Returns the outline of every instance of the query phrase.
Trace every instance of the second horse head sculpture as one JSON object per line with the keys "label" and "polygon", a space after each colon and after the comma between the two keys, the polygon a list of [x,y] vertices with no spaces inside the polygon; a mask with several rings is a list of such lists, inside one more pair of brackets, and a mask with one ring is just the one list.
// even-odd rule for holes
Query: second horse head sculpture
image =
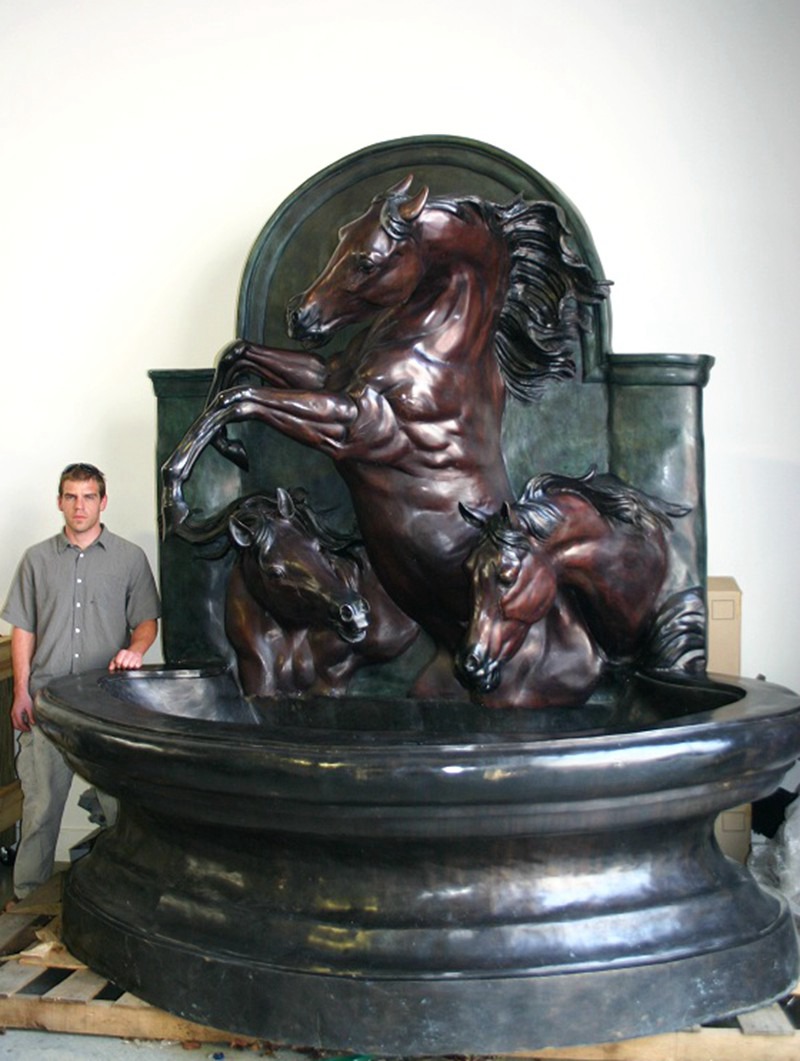
{"label": "second horse head sculpture", "polygon": [[[668,557],[665,535],[675,518],[686,515],[688,509],[649,496],[611,475],[597,476],[592,470],[581,478],[545,474],[530,480],[517,503],[504,505],[488,519],[461,506],[462,517],[481,534],[466,566],[471,582],[472,611],[469,628],[456,657],[456,670],[462,682],[491,706],[554,706],[584,702],[596,685],[607,665],[648,657],[653,670],[661,666],[652,642],[657,636],[654,623],[661,604]],[[671,597],[669,608],[679,604]],[[683,607],[694,606],[692,597]]]}
{"label": "second horse head sculpture", "polygon": [[187,520],[180,530],[183,537],[195,543],[209,543],[226,534],[227,548],[235,549],[236,559],[228,580],[225,605],[225,632],[236,655],[239,684],[247,697],[295,696],[307,693],[338,696],[346,693],[352,677],[361,667],[394,659],[415,641],[419,627],[396,607],[378,581],[358,539],[335,531],[321,520],[307,502],[304,490],[291,491],[278,487],[275,496],[256,494],[236,501],[221,516],[198,524]]}

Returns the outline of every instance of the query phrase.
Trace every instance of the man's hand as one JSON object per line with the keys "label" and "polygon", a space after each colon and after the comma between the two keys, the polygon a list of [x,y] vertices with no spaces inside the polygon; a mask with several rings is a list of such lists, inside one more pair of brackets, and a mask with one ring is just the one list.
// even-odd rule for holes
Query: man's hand
{"label": "man's hand", "polygon": [[157,620],[144,620],[131,633],[130,643],[128,647],[120,649],[109,663],[109,671],[138,669],[142,667],[144,656],[157,637],[158,625]]}
{"label": "man's hand", "polygon": [[110,662],[108,667],[109,671],[137,669],[141,668],[143,659],[143,654],[130,649],[121,649]]}
{"label": "man's hand", "polygon": [[10,716],[14,729],[21,732],[29,732],[35,721],[34,708],[29,686],[31,663],[36,645],[35,634],[20,627],[12,627],[11,636],[11,650],[14,685],[13,701]]}
{"label": "man's hand", "polygon": [[30,732],[31,728],[36,723],[32,698],[26,693],[18,693],[14,698],[11,710],[11,719],[13,728],[21,732]]}
{"label": "man's hand", "polygon": [[158,620],[144,620],[131,633],[130,643],[128,647],[120,649],[109,663],[109,671],[138,669],[142,667],[145,654],[153,643],[157,635],[158,627]]}

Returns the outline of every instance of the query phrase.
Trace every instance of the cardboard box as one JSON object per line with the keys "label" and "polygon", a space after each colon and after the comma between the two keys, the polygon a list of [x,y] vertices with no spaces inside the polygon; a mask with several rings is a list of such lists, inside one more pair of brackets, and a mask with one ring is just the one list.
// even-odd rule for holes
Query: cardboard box
{"label": "cardboard box", "polygon": [[[728,576],[708,577],[707,583],[708,647],[708,671],[735,676],[739,675],[741,670],[741,591],[735,579]],[[743,864],[750,853],[751,839],[752,809],[748,803],[724,812],[718,816],[715,826],[715,836],[724,853]]]}
{"label": "cardboard box", "polygon": [[720,847],[727,856],[743,864],[749,855],[751,846],[752,808],[750,804],[743,804],[722,813],[717,817],[715,824],[715,836]]}
{"label": "cardboard box", "polygon": [[708,649],[708,671],[735,676],[741,674],[741,591],[735,579],[728,576],[722,577],[709,577],[707,581]]}

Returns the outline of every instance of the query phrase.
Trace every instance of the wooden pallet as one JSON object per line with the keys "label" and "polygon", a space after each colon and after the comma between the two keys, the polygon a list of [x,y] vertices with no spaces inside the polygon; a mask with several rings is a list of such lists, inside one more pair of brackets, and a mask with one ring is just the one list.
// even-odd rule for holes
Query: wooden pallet
{"label": "wooden pallet", "polygon": [[[269,1045],[260,1040],[204,1026],[167,1013],[123,991],[75,959],[60,940],[60,880],[58,876],[11,912],[0,915],[0,1028],[30,1029],[137,1039],[156,1039],[203,1043],[225,1043],[243,1046]],[[780,1002],[737,1017],[723,1026],[709,1026],[657,1036],[589,1046],[552,1048],[516,1053],[513,1057],[546,1061],[800,1061],[800,1019],[800,985],[793,994]]]}
{"label": "wooden pallet", "polygon": [[238,1035],[195,1023],[165,1012],[120,989],[73,957],[60,940],[60,880],[57,876],[42,889],[7,913],[0,914],[0,1028],[28,1029],[135,1039],[175,1040],[187,1043],[223,1043],[247,1046],[259,1044],[261,1040]]}
{"label": "wooden pallet", "polygon": [[668,1034],[596,1045],[546,1049],[533,1053],[518,1053],[513,1056],[531,1061],[800,1061],[800,1030],[796,1028],[791,1015],[800,1012],[800,1005],[792,1004],[795,997],[800,1003],[800,986],[791,997],[761,1009],[733,1018],[726,1027],[705,1026]]}

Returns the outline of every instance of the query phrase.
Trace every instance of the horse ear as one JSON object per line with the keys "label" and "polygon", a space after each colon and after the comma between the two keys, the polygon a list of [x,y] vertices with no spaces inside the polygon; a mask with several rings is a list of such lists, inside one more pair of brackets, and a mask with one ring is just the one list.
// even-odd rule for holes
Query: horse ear
{"label": "horse ear", "polygon": [[286,519],[291,519],[294,515],[296,510],[294,501],[288,490],[278,486],[276,493],[278,510],[281,516]]}
{"label": "horse ear", "polygon": [[228,529],[230,536],[236,545],[242,548],[246,548],[252,545],[254,541],[254,536],[251,530],[237,515],[233,515],[229,520],[228,525]]}
{"label": "horse ear", "polygon": [[405,202],[400,205],[398,211],[403,220],[409,222],[416,220],[424,208],[429,195],[429,188],[426,186],[412,199]]}
{"label": "horse ear", "polygon": [[459,511],[463,519],[474,528],[481,530],[486,526],[486,520],[477,513],[473,511],[459,501]]}
{"label": "horse ear", "polygon": [[276,534],[274,522],[263,514],[255,530],[235,515],[230,519],[228,526],[229,533],[235,544],[241,549],[249,549],[257,545],[261,554],[265,554],[272,547]]}
{"label": "horse ear", "polygon": [[396,196],[405,195],[409,190],[413,182],[414,174],[410,174],[398,183],[387,190],[386,195],[387,198]]}

